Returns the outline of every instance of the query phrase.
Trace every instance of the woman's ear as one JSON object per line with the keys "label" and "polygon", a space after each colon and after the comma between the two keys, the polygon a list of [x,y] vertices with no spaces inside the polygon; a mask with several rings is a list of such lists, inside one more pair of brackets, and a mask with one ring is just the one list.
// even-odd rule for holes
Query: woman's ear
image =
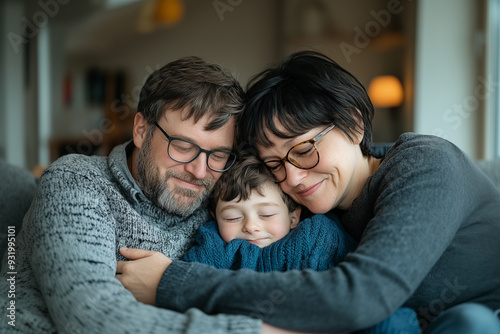
{"label": "woman's ear", "polygon": [[294,211],[290,212],[291,227],[292,229],[296,227],[300,221],[300,216],[302,207],[299,204],[296,209]]}
{"label": "woman's ear", "polygon": [[357,108],[353,115],[357,125],[356,129],[354,129],[353,134],[354,134],[353,141],[354,145],[359,145],[363,139],[364,135],[364,124],[361,113]]}
{"label": "woman's ear", "polygon": [[135,147],[136,147],[140,149],[142,146],[146,137],[148,127],[148,123],[142,114],[143,113],[137,112],[134,119],[133,134],[133,139]]}

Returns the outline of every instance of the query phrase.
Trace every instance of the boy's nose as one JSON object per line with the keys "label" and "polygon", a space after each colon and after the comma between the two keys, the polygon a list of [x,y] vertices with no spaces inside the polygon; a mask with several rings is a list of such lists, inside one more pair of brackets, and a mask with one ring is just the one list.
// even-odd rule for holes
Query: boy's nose
{"label": "boy's nose", "polygon": [[250,219],[246,219],[243,227],[243,231],[250,234],[260,231],[260,225],[257,221],[257,220],[253,218],[248,218]]}

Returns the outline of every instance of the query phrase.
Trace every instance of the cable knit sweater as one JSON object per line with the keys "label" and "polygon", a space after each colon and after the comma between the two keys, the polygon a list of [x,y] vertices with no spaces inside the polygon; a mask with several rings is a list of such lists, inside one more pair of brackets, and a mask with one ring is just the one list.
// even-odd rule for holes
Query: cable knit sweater
{"label": "cable knit sweater", "polygon": [[219,236],[217,223],[213,221],[200,228],[196,237],[195,244],[186,254],[183,260],[189,262],[200,262],[221,269],[250,269],[261,272],[309,269],[318,270],[327,270],[343,260],[347,254],[355,249],[356,243],[352,237],[347,234],[340,223],[323,215],[316,215],[301,222],[284,237],[271,245],[261,248],[242,239],[236,239],[227,243]]}
{"label": "cable knit sweater", "polygon": [[[80,155],[65,156],[53,164],[42,176],[37,193],[13,247],[15,263],[8,266],[5,256],[2,265],[0,288],[1,306],[4,312],[0,326],[0,333],[16,331],[26,333],[155,333],[260,333],[261,322],[247,317],[222,315],[210,316],[193,309],[180,313],[139,303],[121,284],[115,277],[116,261],[125,259],[118,252],[119,247],[124,246],[159,251],[173,259],[178,259],[192,246],[197,228],[210,219],[206,208],[199,209],[190,216],[185,218],[167,213],[156,206],[141,192],[130,173],[126,163],[126,155],[132,148],[132,143],[116,147],[108,157],[88,157]],[[16,310],[5,310],[12,305]]]}

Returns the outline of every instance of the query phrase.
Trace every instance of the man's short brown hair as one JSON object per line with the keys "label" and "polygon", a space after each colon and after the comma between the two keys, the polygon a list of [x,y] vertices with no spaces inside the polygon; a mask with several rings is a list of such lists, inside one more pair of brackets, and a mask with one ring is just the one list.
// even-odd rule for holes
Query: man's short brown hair
{"label": "man's short brown hair", "polygon": [[151,126],[160,119],[167,110],[181,110],[187,107],[187,113],[182,116],[186,119],[194,117],[195,123],[208,113],[213,117],[206,127],[206,131],[212,131],[220,128],[228,122],[232,116],[238,114],[242,111],[244,94],[242,87],[235,77],[219,65],[207,62],[198,57],[190,56],[171,62],[151,74],[148,78],[141,91],[137,111],[141,113]]}

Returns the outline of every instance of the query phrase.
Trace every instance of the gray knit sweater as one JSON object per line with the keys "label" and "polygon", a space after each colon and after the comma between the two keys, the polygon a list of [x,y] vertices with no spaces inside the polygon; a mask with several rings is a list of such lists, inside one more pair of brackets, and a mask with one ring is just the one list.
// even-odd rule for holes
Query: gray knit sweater
{"label": "gray knit sweater", "polygon": [[145,197],[138,187],[127,168],[126,155],[133,146],[129,143],[116,147],[108,157],[91,157],[72,155],[61,158],[44,172],[32,206],[27,214],[20,232],[11,251],[16,263],[7,266],[7,257],[3,258],[0,285],[0,293],[2,313],[0,332],[47,333],[55,332],[68,333],[260,333],[261,322],[247,317],[221,315],[209,316],[194,308],[182,313],[157,308],[137,302],[115,277],[116,261],[125,259],[118,252],[119,247],[124,246],[159,251],[174,259],[179,259],[193,243],[196,229],[211,218],[204,207],[186,218],[169,214],[157,207]]}

